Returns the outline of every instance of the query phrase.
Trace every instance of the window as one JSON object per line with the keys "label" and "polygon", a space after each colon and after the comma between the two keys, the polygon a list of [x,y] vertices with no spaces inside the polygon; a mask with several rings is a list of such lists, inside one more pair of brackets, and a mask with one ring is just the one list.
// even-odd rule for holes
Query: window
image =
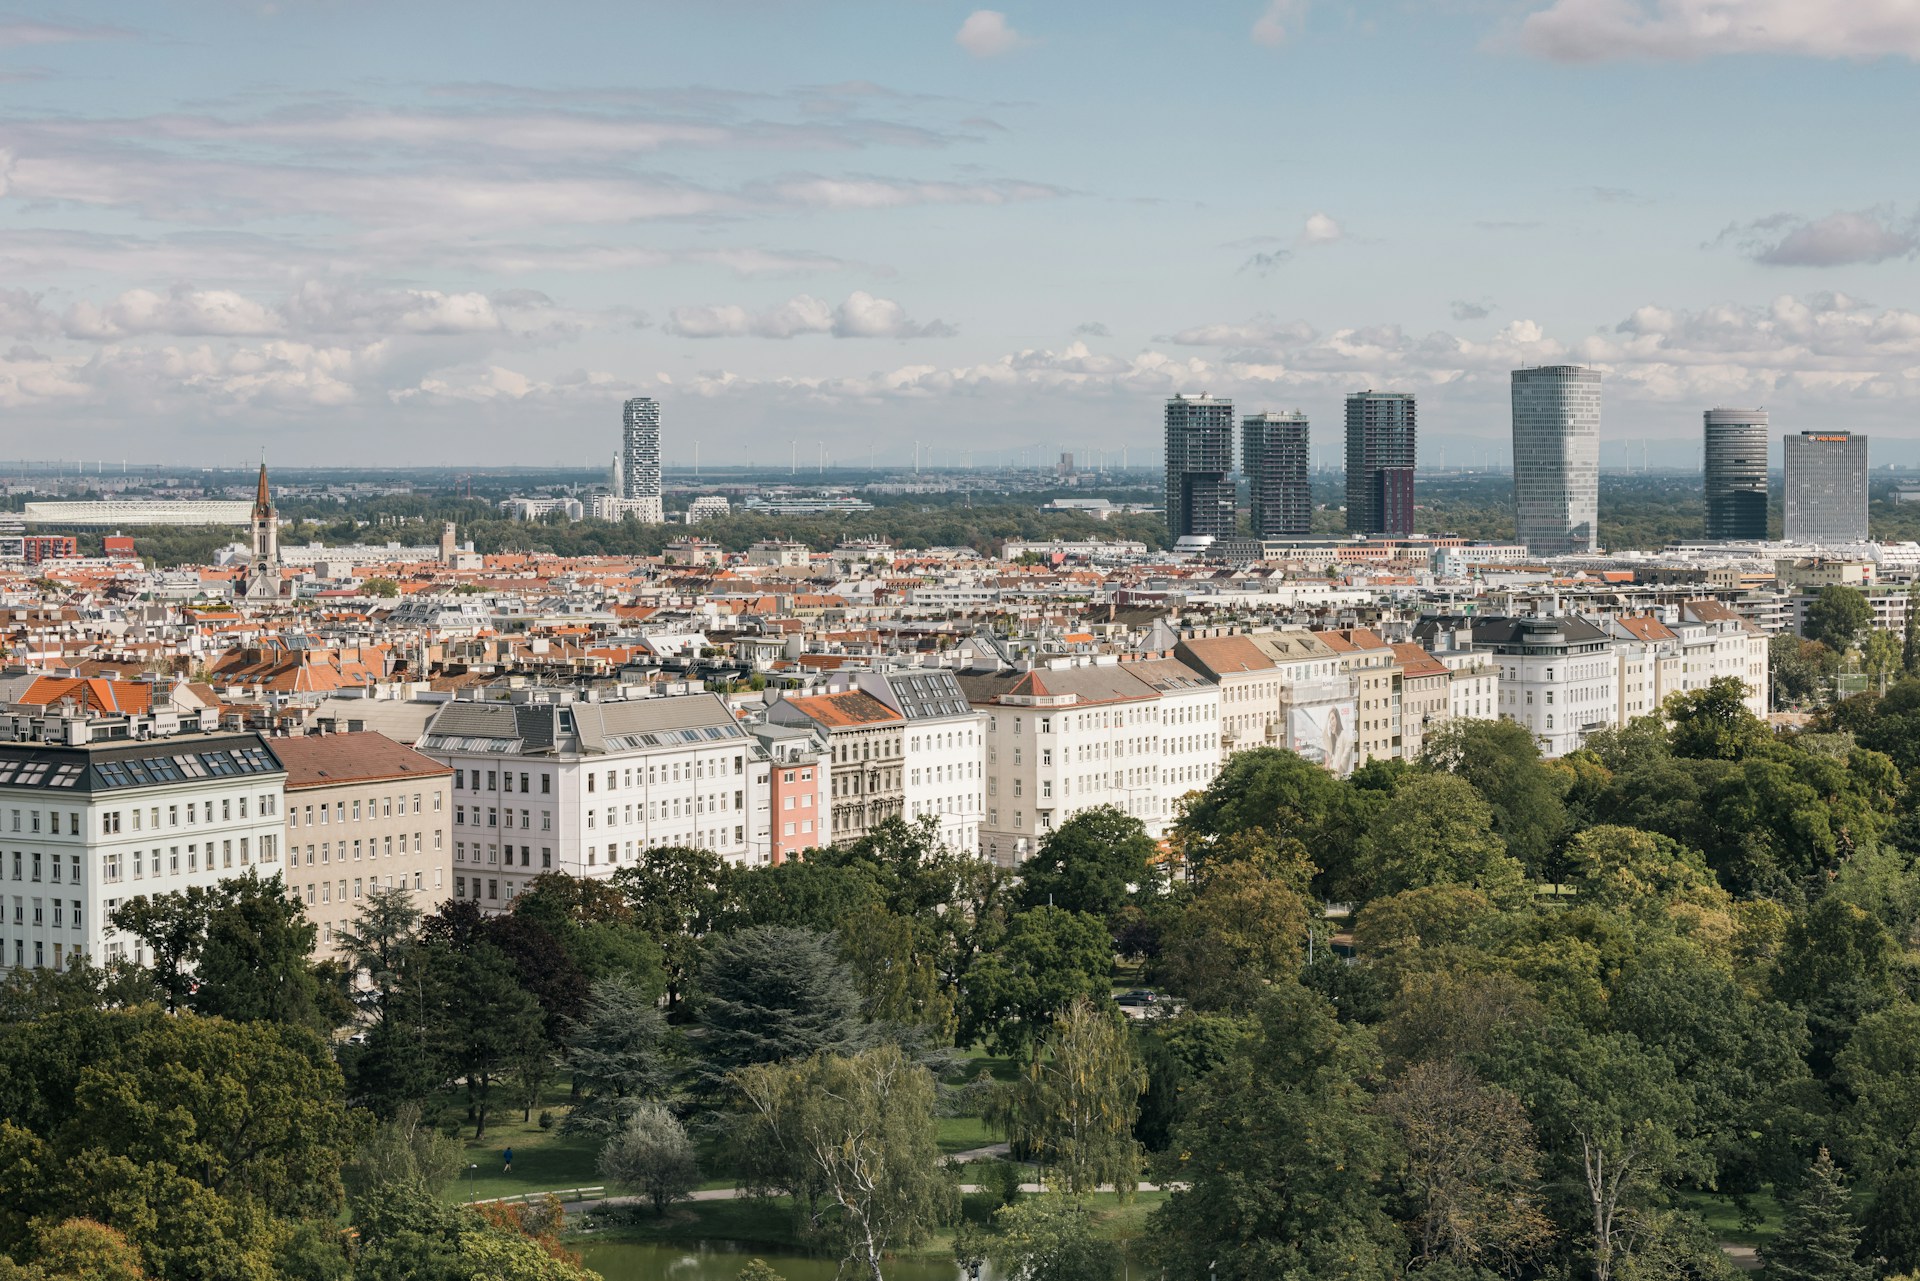
{"label": "window", "polygon": [[542,794],[549,794],[551,791],[551,775],[543,772],[540,777],[541,786],[540,790]]}

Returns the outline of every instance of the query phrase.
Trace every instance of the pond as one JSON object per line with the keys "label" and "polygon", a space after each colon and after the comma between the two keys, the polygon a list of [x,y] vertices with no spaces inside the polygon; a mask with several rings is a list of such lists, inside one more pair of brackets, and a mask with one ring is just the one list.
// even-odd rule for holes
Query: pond
{"label": "pond", "polygon": [[[835,1281],[836,1261],[823,1257],[773,1253],[744,1244],[710,1241],[683,1245],[651,1243],[612,1243],[589,1245],[581,1249],[584,1263],[610,1281],[734,1281],[747,1261],[758,1256],[789,1281]],[[884,1267],[886,1281],[966,1281],[955,1263],[936,1260],[893,1260]],[[991,1271],[983,1273],[982,1281],[992,1281]]]}

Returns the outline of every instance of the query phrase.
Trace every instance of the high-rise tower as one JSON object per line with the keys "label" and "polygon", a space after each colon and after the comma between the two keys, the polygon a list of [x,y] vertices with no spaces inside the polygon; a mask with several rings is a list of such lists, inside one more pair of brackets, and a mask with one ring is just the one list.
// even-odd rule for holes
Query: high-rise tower
{"label": "high-rise tower", "polygon": [[1350,394],[1346,401],[1346,461],[1347,527],[1348,533],[1404,539],[1413,533],[1414,473],[1416,461],[1416,400],[1412,394],[1368,391]]}
{"label": "high-rise tower", "polygon": [[1235,488],[1232,480],[1233,402],[1201,394],[1180,394],[1168,400],[1165,407],[1165,482],[1167,526],[1173,541],[1186,536],[1225,537],[1234,534],[1236,525]]}
{"label": "high-rise tower", "polygon": [[1868,437],[1843,431],[1810,431],[1783,436],[1785,539],[1789,542],[1816,544],[1860,542],[1868,539]]}
{"label": "high-rise tower", "polygon": [[648,397],[636,397],[625,402],[623,424],[623,446],[621,460],[622,497],[629,499],[659,499],[662,493],[661,476],[661,422],[658,402]]}
{"label": "high-rise tower", "polygon": [[1537,556],[1592,552],[1597,547],[1599,431],[1601,403],[1601,374],[1596,370],[1575,366],[1543,366],[1512,371],[1512,425],[1516,538]]}
{"label": "high-rise tower", "polygon": [[1259,538],[1301,536],[1311,533],[1312,498],[1309,477],[1309,421],[1303,412],[1250,414],[1242,420],[1242,471],[1249,483],[1252,533]]}
{"label": "high-rise tower", "polygon": [[1762,541],[1767,537],[1768,509],[1768,415],[1764,409],[1711,408],[1704,413],[1704,486],[1706,506],[1706,536],[1709,540]]}

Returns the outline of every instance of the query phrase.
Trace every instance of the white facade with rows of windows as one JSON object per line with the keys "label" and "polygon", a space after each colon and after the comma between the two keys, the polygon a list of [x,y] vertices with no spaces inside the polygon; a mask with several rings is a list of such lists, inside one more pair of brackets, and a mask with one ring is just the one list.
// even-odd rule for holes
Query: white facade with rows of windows
{"label": "white facade with rows of windows", "polygon": [[32,742],[0,743],[0,872],[5,894],[0,899],[0,960],[10,966],[61,967],[80,958],[146,960],[137,941],[114,934],[106,917],[123,899],[209,886],[252,869],[267,877],[280,873],[280,831],[284,770],[257,734],[196,734],[69,745]]}
{"label": "white facade with rows of windows", "polygon": [[478,900],[487,910],[505,910],[528,882],[545,871],[602,879],[636,862],[639,850],[680,844],[707,849],[732,862],[757,861],[767,837],[749,830],[757,810],[747,802],[750,789],[765,786],[764,757],[719,697],[709,694],[604,702],[576,701],[555,690],[548,701],[450,703],[433,716],[418,750],[452,768],[452,898]]}

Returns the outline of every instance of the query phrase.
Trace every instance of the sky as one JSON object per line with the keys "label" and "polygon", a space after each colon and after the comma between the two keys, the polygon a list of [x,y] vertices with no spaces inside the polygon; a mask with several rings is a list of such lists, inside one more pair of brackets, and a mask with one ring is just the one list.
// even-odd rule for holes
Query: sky
{"label": "sky", "polygon": [[1323,460],[1338,458],[1343,395],[1369,386],[1419,395],[1424,463],[1506,462],[1509,369],[1581,361],[1604,371],[1603,463],[1696,464],[1703,408],[1764,405],[1779,431],[1849,428],[1873,435],[1875,462],[1920,461],[1920,168],[1920,0],[1204,0],[1049,0],[990,10],[932,0],[461,0],[200,0],[70,3],[0,10],[0,408],[9,458],[189,463],[577,465],[611,458],[626,396],[658,397],[668,465],[759,462],[987,464],[1055,454],[1154,463],[1166,395],[1208,391],[1251,411],[1304,409]]}

